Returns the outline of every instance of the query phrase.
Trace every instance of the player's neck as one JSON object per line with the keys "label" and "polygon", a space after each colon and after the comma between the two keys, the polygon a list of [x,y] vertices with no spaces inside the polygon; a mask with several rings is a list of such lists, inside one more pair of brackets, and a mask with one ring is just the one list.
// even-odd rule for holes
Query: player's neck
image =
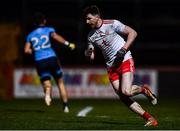
{"label": "player's neck", "polygon": [[45,24],[39,24],[40,28],[41,27],[45,26]]}

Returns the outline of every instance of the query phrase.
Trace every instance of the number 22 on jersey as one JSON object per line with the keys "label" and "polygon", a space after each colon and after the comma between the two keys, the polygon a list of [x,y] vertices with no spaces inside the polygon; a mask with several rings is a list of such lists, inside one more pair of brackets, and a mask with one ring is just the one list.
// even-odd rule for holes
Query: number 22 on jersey
{"label": "number 22 on jersey", "polygon": [[36,51],[38,51],[38,50],[47,48],[51,47],[49,40],[49,37],[46,35],[41,35],[39,39],[39,37],[33,37],[32,36],[31,41],[33,45],[33,49]]}

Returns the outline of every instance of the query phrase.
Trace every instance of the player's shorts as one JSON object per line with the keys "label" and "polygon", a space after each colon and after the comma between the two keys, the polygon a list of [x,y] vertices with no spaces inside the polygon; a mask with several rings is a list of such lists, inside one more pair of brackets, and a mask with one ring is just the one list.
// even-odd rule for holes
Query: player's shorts
{"label": "player's shorts", "polygon": [[128,72],[133,72],[133,74],[135,70],[134,63],[133,59],[131,59],[133,58],[129,59],[125,61],[118,67],[113,67],[107,68],[109,78],[112,83],[114,81],[120,79],[120,76],[125,73]]}
{"label": "player's shorts", "polygon": [[57,58],[55,57],[51,57],[49,58],[37,61],[36,61],[35,65],[36,63],[36,67],[39,77],[40,75],[41,82],[45,81],[46,80],[50,80],[52,75],[55,79],[61,78],[63,75],[63,73],[59,62]]}

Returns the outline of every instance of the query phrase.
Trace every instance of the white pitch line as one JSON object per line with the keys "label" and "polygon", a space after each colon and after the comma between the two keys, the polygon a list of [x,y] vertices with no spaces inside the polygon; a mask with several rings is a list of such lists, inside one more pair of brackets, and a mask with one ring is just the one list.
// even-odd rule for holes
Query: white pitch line
{"label": "white pitch line", "polygon": [[82,110],[78,112],[77,116],[80,117],[85,117],[87,114],[88,113],[94,108],[90,106],[88,106],[82,109]]}

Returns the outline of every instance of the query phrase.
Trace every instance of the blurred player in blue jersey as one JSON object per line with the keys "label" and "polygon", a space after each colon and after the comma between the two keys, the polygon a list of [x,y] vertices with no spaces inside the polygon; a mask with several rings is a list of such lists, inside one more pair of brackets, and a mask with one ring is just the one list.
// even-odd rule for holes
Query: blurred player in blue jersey
{"label": "blurred player in blue jersey", "polygon": [[54,50],[52,49],[50,40],[51,38],[62,44],[66,45],[67,46],[72,50],[76,49],[75,48],[75,44],[74,43],[70,43],[61,36],[56,33],[54,28],[52,27],[47,27],[46,24],[46,19],[44,14],[40,13],[36,13],[34,17],[34,23],[36,27],[33,31],[28,34],[27,39],[25,45],[24,52],[27,54],[32,54],[34,55],[35,65],[42,84],[44,89],[45,97],[44,97],[46,105],[49,106],[51,105],[51,100],[52,100],[51,96],[52,90],[51,77],[52,75],[57,84],[59,91],[59,93],[62,98],[63,104],[63,108],[64,112],[69,112],[68,103],[68,97],[67,92],[65,88],[64,83],[62,78],[63,74],[61,67]]}

